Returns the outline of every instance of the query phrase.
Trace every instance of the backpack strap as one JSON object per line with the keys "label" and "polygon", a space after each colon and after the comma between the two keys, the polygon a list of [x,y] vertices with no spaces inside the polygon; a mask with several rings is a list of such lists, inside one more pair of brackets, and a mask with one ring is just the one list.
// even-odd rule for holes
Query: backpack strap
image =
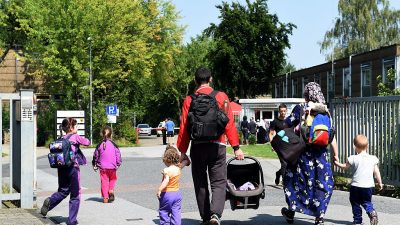
{"label": "backpack strap", "polygon": [[208,95],[214,98],[216,101],[216,95],[220,92],[218,91],[214,90]]}

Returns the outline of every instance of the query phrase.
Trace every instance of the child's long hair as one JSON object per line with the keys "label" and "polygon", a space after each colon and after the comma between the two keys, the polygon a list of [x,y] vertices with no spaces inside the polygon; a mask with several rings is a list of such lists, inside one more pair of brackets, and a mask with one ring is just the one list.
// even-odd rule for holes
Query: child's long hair
{"label": "child's long hair", "polygon": [[179,166],[180,162],[179,163],[180,157],[180,155],[177,149],[172,146],[168,145],[167,146],[163,156],[163,160],[164,164],[168,166],[172,165]]}
{"label": "child's long hair", "polygon": [[105,126],[104,128],[103,126],[102,133],[103,140],[110,139],[111,139],[111,138],[113,131],[111,127],[109,126]]}
{"label": "child's long hair", "polygon": [[77,124],[77,120],[71,117],[67,117],[69,118],[65,118],[62,122],[61,126],[62,132],[63,130],[66,134],[72,131],[74,126]]}

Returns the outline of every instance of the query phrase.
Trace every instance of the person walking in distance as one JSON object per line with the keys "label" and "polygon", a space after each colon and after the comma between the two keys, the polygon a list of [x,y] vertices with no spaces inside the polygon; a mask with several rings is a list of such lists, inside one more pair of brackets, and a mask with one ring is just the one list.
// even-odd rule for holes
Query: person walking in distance
{"label": "person walking in distance", "polygon": [[[181,153],[181,161],[187,158],[186,154],[191,138],[192,140],[190,154],[192,169],[192,174],[194,185],[196,198],[198,207],[202,220],[201,224],[219,225],[225,204],[226,184],[227,180],[226,161],[226,155],[225,134],[230,144],[233,148],[236,159],[240,160],[244,159],[244,155],[239,146],[239,142],[238,133],[234,123],[233,113],[229,106],[229,100],[227,96],[224,92],[217,92],[210,86],[212,81],[211,73],[208,69],[201,67],[196,70],[195,75],[195,82],[198,86],[194,95],[186,97],[183,103],[182,110],[180,128],[179,134],[177,142],[177,147]],[[229,120],[223,129],[222,134],[218,136],[213,140],[199,141],[195,140],[196,134],[189,132],[193,111],[195,107],[192,103],[198,102],[195,100],[205,95],[204,99],[208,96],[214,98],[220,110],[223,108]],[[209,191],[209,185],[208,180],[210,180],[211,194]],[[211,203],[210,200],[210,193],[211,195]]]}
{"label": "person walking in distance", "polygon": [[167,145],[167,140],[166,131],[166,127],[165,125],[168,119],[166,117],[163,122],[162,120],[162,127],[161,125],[162,129],[162,135],[163,145]]}
{"label": "person walking in distance", "polygon": [[[284,129],[285,120],[287,111],[287,106],[283,103],[279,105],[278,110],[278,117],[273,120],[270,124],[269,129],[269,140],[271,141],[276,134],[277,133],[282,130]],[[280,158],[281,167],[276,173],[275,184],[278,185],[279,185],[280,181],[280,177],[283,176],[286,169],[287,163],[283,160]]]}
{"label": "person walking in distance", "polygon": [[167,142],[169,145],[173,145],[174,143],[174,131],[175,125],[173,121],[168,117],[168,118],[165,124],[167,135]]}
{"label": "person walking in distance", "polygon": [[249,124],[247,120],[247,116],[243,116],[243,121],[241,123],[241,127],[240,127],[242,132],[243,138],[243,144],[248,145],[249,131]]}
{"label": "person walking in distance", "polygon": [[69,215],[67,223],[69,225],[74,225],[78,224],[77,215],[79,210],[80,202],[80,191],[81,187],[80,182],[80,165],[86,165],[86,159],[79,147],[81,144],[86,146],[90,145],[90,141],[86,138],[82,137],[76,133],[78,132],[77,124],[77,120],[73,118],[67,118],[62,121],[61,126],[62,130],[67,134],[62,137],[68,140],[72,143],[71,146],[72,150],[74,153],[74,162],[73,166],[62,168],[57,168],[58,178],[58,191],[52,194],[50,197],[46,198],[41,209],[41,215],[46,216],[48,212],[58,205],[59,203],[69,195],[70,195],[69,206]]}

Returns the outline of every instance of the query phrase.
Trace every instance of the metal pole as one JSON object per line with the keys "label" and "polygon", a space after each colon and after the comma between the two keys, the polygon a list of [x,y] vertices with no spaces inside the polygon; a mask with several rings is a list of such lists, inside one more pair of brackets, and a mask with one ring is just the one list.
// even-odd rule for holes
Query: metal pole
{"label": "metal pole", "polygon": [[352,79],[352,56],[354,55],[350,55],[349,58],[349,74],[350,78],[349,87],[349,97],[351,97],[351,95],[352,89],[351,91],[352,85],[352,81],[351,83]]}
{"label": "metal pole", "polygon": [[92,41],[91,37],[88,38],[89,44],[89,58],[90,62],[89,69],[89,77],[90,95],[90,142],[92,145],[93,141],[93,126],[92,115],[93,111],[92,106],[93,99],[92,84]]}

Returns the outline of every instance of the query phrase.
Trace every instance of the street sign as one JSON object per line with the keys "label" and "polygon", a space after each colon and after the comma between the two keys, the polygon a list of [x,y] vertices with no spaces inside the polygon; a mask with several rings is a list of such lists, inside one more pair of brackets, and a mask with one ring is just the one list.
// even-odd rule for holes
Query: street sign
{"label": "street sign", "polygon": [[114,115],[116,116],[118,112],[118,110],[117,105],[113,104],[115,105],[108,105],[106,108],[106,114],[109,115]]}
{"label": "street sign", "polygon": [[[85,112],[81,110],[70,110],[66,111],[62,110],[57,110],[56,115],[56,129],[55,129],[57,136],[59,136],[61,131],[59,129],[61,124],[63,120],[64,119],[68,117],[72,117],[76,119],[77,121],[77,126],[78,130],[77,133],[81,136],[85,136]],[[65,135],[65,132],[62,132],[62,135]]]}
{"label": "street sign", "polygon": [[116,123],[117,116],[113,115],[107,115],[107,123]]}

